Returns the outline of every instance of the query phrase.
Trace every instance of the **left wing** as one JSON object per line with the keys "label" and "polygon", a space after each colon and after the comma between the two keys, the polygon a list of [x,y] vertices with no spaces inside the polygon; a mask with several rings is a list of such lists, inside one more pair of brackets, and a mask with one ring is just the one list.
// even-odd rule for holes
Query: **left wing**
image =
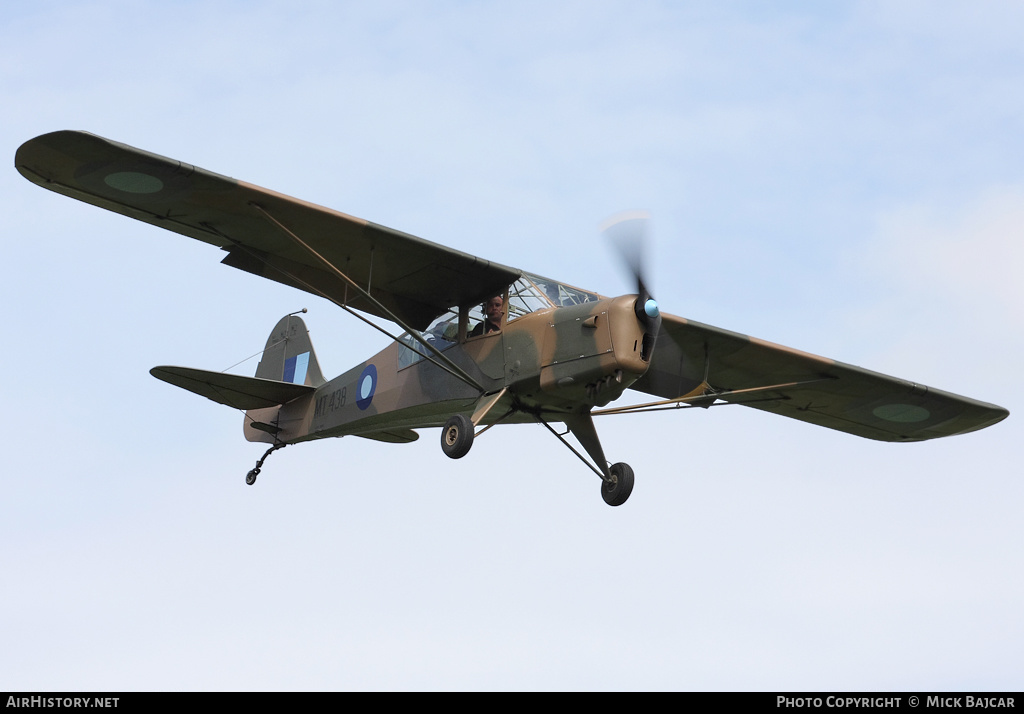
{"label": "left wing", "polygon": [[671,400],[693,393],[707,392],[708,396],[682,400],[709,406],[716,391],[722,401],[744,405],[867,438],[893,442],[917,441],[965,433],[987,427],[1007,417],[1009,412],[1003,408],[733,332],[666,314],[648,372],[630,388]]}
{"label": "left wing", "polygon": [[[209,243],[228,252],[222,263],[292,286],[386,319],[396,318],[419,330],[448,308],[479,303],[501,292],[521,275],[520,271],[347,215],[84,132],[60,131],[34,138],[17,149],[16,167],[28,180],[56,192]],[[371,294],[377,303],[366,299],[315,256],[315,252]]]}

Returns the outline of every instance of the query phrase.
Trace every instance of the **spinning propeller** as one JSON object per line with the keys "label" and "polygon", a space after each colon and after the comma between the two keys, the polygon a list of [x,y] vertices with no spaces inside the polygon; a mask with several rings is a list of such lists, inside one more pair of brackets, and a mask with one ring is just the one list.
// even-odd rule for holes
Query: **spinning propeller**
{"label": "spinning propeller", "polygon": [[651,294],[644,276],[644,255],[646,250],[650,220],[649,214],[645,211],[628,211],[611,216],[601,226],[601,231],[609,242],[615,247],[627,268],[636,281],[637,289],[637,299],[634,311],[645,332],[643,355],[645,359],[649,359],[660,328],[661,320],[660,312],[657,302]]}

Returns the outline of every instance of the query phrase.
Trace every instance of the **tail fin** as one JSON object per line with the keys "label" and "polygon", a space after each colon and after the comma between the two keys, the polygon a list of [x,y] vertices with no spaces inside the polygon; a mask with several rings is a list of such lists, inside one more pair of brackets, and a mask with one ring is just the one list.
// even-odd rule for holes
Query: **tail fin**
{"label": "tail fin", "polygon": [[151,374],[161,380],[237,409],[246,409],[244,432],[247,440],[277,443],[283,438],[297,438],[296,430],[302,421],[301,415],[309,408],[317,387],[325,383],[304,322],[294,315],[282,319],[272,331],[254,378],[188,368],[167,366],[153,367]]}
{"label": "tail fin", "polygon": [[326,382],[321,372],[304,321],[298,316],[290,315],[281,319],[273,329],[269,337],[255,376],[259,378],[315,387],[319,387]]}
{"label": "tail fin", "polygon": [[[255,377],[260,380],[271,380],[284,387],[283,383],[305,386],[310,392],[304,396],[311,400],[314,389],[325,383],[304,321],[296,315],[290,315],[281,319],[270,333],[260,362],[256,370]],[[308,403],[302,399],[296,399],[287,404],[266,408],[248,409],[242,426],[247,441],[274,443],[298,436]]]}

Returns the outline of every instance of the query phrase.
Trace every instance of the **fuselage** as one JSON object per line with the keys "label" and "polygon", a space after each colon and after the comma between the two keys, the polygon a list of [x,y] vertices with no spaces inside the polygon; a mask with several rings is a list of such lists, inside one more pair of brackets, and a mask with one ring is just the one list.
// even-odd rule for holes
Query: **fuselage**
{"label": "fuselage", "polygon": [[[634,313],[636,297],[629,295],[534,311],[504,323],[501,330],[470,338],[465,316],[447,326],[449,340],[436,340],[444,356],[491,394],[506,389],[501,402],[480,421],[528,422],[545,413],[548,421],[560,421],[557,416],[604,405],[618,398],[649,366],[643,355],[644,329]],[[352,369],[318,387],[314,393],[279,407],[250,412],[245,434],[250,441],[274,442],[274,435],[249,426],[250,422],[276,424],[278,441],[288,443],[353,434],[368,435],[389,430],[441,426],[453,412],[472,413],[482,392],[427,358],[416,342],[398,341]]]}

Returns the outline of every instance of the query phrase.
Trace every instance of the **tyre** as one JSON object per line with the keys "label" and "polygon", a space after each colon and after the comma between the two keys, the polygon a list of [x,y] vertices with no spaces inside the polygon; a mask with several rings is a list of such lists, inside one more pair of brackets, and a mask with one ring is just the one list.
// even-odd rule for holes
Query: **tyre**
{"label": "tyre", "polygon": [[632,491],[634,483],[634,473],[630,466],[624,463],[615,463],[610,469],[612,477],[611,481],[602,481],[601,491],[602,497],[609,506],[619,506],[626,502]]}
{"label": "tyre", "polygon": [[449,458],[456,459],[461,458],[467,454],[472,446],[474,435],[474,426],[469,418],[461,414],[456,414],[449,419],[443,428],[441,436],[441,445],[444,452]]}

